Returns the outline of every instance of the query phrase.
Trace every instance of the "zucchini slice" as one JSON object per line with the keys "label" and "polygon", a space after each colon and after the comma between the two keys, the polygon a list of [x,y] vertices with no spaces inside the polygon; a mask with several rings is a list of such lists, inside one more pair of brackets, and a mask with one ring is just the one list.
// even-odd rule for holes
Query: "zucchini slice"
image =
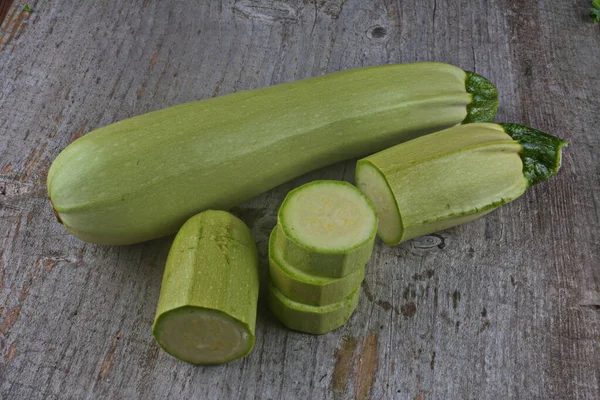
{"label": "zucchini slice", "polygon": [[320,180],[311,182],[289,192],[278,212],[278,229],[281,234],[277,234],[274,238],[273,246],[276,246],[282,259],[288,264],[308,274],[325,277],[340,278],[364,267],[370,258],[377,230],[378,219],[373,205],[367,197],[353,185],[343,181]]}
{"label": "zucchini slice", "polygon": [[315,306],[322,306],[338,302],[351,295],[361,283],[364,278],[365,270],[364,266],[357,269],[353,272],[341,278],[335,278],[321,277],[308,274],[294,267],[283,260],[278,248],[275,244],[277,235],[282,233],[277,229],[273,229],[270,237],[269,246],[269,254],[270,276],[272,282],[281,292],[285,296],[292,300],[297,302]]}
{"label": "zucchini slice", "polygon": [[359,300],[360,288],[357,288],[351,295],[339,302],[319,307],[296,302],[288,298],[278,289],[271,284],[269,287],[269,307],[277,318],[288,328],[307,333],[314,334],[323,334],[336,329],[345,324],[350,318],[357,306]]}

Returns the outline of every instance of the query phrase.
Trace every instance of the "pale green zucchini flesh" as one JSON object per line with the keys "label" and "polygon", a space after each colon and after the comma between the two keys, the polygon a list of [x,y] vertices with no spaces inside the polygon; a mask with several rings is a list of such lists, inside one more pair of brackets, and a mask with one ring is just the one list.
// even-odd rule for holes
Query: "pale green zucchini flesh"
{"label": "pale green zucchini flesh", "polygon": [[341,278],[363,267],[369,260],[377,231],[377,216],[374,206],[366,196],[354,186],[344,181],[318,180],[299,187],[289,192],[279,209],[277,229],[280,233],[274,239],[274,243],[284,261],[295,268],[312,275],[334,278]]}
{"label": "pale green zucchini flesh", "polygon": [[296,302],[286,297],[275,286],[269,285],[269,306],[274,315],[288,328],[306,333],[315,334],[323,334],[339,328],[347,322],[356,308],[359,300],[360,288],[357,288],[351,295],[339,302],[323,306],[318,307]]}
{"label": "pale green zucchini flesh", "polygon": [[248,354],[253,346],[254,340],[246,325],[228,315],[208,308],[186,306],[171,310],[161,317],[154,328],[154,334],[161,347],[168,353],[178,359],[196,365],[218,364],[237,359]]}
{"label": "pale green zucchini flesh", "polygon": [[206,209],[228,209],[293,178],[315,169],[344,160],[367,155],[407,140],[461,123],[492,120],[498,106],[496,89],[484,78],[451,65],[439,63],[416,63],[353,69],[290,83],[183,104],[127,119],[95,130],[78,139],[61,152],[51,166],[47,180],[49,196],[57,217],[72,234],[85,241],[101,244],[129,244],[172,234],[190,217]]}
{"label": "pale green zucchini flesh", "polygon": [[338,302],[351,295],[361,283],[364,278],[365,271],[365,267],[360,267],[353,272],[341,278],[330,278],[317,276],[308,274],[294,267],[283,260],[276,242],[276,236],[280,233],[278,229],[273,229],[269,243],[269,264],[271,283],[281,291],[283,295],[292,300],[297,302],[315,306],[319,306],[326,305]]}
{"label": "pale green zucchini flesh", "polygon": [[375,154],[358,161],[356,171],[356,184],[375,204],[380,219],[378,234],[385,243],[394,245],[406,240],[471,221],[522,195],[528,187],[554,175],[560,167],[561,149],[567,143],[537,130],[514,124],[502,124],[480,123],[459,126],[415,139]]}
{"label": "pale green zucchini flesh", "polygon": [[327,181],[321,180],[311,182],[293,190],[287,195],[278,213],[278,221],[289,238],[319,252],[345,252],[349,249],[359,247],[372,239],[374,230],[377,224],[377,217],[370,201],[357,189],[349,183],[342,181]]}
{"label": "pale green zucchini flesh", "polygon": [[166,352],[183,361],[194,364],[214,364],[228,362],[247,355],[253,347],[259,285],[259,276],[257,250],[250,231],[242,221],[227,212],[208,210],[188,220],[179,231],[170,250],[164,274],[152,333],[157,342]]}

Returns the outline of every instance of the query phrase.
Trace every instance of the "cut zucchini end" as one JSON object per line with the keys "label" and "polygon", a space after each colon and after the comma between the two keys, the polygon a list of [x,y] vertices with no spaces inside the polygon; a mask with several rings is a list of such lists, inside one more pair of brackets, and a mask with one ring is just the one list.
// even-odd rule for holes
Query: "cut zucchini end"
{"label": "cut zucchini end", "polygon": [[196,365],[206,365],[226,363],[245,356],[250,353],[254,345],[254,337],[243,323],[219,311],[200,307],[184,306],[161,314],[156,320],[152,331],[153,336],[162,349],[172,356],[182,361]]}
{"label": "cut zucchini end", "polygon": [[287,195],[278,213],[278,222],[287,238],[308,249],[321,253],[335,253],[346,254],[372,241],[376,233],[378,218],[372,203],[355,186],[343,181],[331,181],[321,180],[311,182],[293,190]]}
{"label": "cut zucchini end", "polygon": [[317,307],[297,302],[288,298],[270,282],[269,287],[269,306],[272,312],[282,324],[291,329],[310,334],[323,334],[334,330],[345,324],[351,317],[358,304],[360,292],[360,286],[349,296],[339,302],[324,306]]}
{"label": "cut zucchini end", "polygon": [[370,162],[366,160],[359,160],[356,169],[356,184],[361,191],[368,197],[375,206],[379,218],[378,235],[383,242],[391,246],[398,244],[402,241],[403,233],[403,226],[401,216],[394,196],[389,184],[383,174]]}

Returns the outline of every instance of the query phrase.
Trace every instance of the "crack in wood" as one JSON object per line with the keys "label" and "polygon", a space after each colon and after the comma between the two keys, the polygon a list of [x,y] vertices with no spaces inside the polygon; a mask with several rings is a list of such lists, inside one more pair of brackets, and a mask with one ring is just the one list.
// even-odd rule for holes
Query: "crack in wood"
{"label": "crack in wood", "polygon": [[233,10],[236,11],[247,17],[272,22],[280,21],[285,22],[296,22],[298,19],[296,10],[290,6],[284,3],[273,3],[272,1],[262,0],[244,0],[236,3]]}

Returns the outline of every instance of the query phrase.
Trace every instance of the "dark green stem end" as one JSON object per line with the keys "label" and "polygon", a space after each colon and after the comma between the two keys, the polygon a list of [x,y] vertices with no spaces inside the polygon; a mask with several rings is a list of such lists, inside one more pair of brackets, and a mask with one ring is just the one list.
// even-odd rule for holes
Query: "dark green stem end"
{"label": "dark green stem end", "polygon": [[497,88],[487,79],[482,76],[472,72],[464,71],[467,73],[465,84],[466,91],[472,95],[472,101],[467,107],[467,115],[462,124],[478,122],[489,122],[493,121],[496,115],[499,105]]}
{"label": "dark green stem end", "polygon": [[562,148],[568,145],[566,141],[543,132],[526,126],[510,123],[504,123],[500,124],[506,133],[514,140],[518,142],[524,149],[521,154],[523,165],[523,173],[530,187],[536,184],[548,179],[557,173],[561,164],[561,160]]}

